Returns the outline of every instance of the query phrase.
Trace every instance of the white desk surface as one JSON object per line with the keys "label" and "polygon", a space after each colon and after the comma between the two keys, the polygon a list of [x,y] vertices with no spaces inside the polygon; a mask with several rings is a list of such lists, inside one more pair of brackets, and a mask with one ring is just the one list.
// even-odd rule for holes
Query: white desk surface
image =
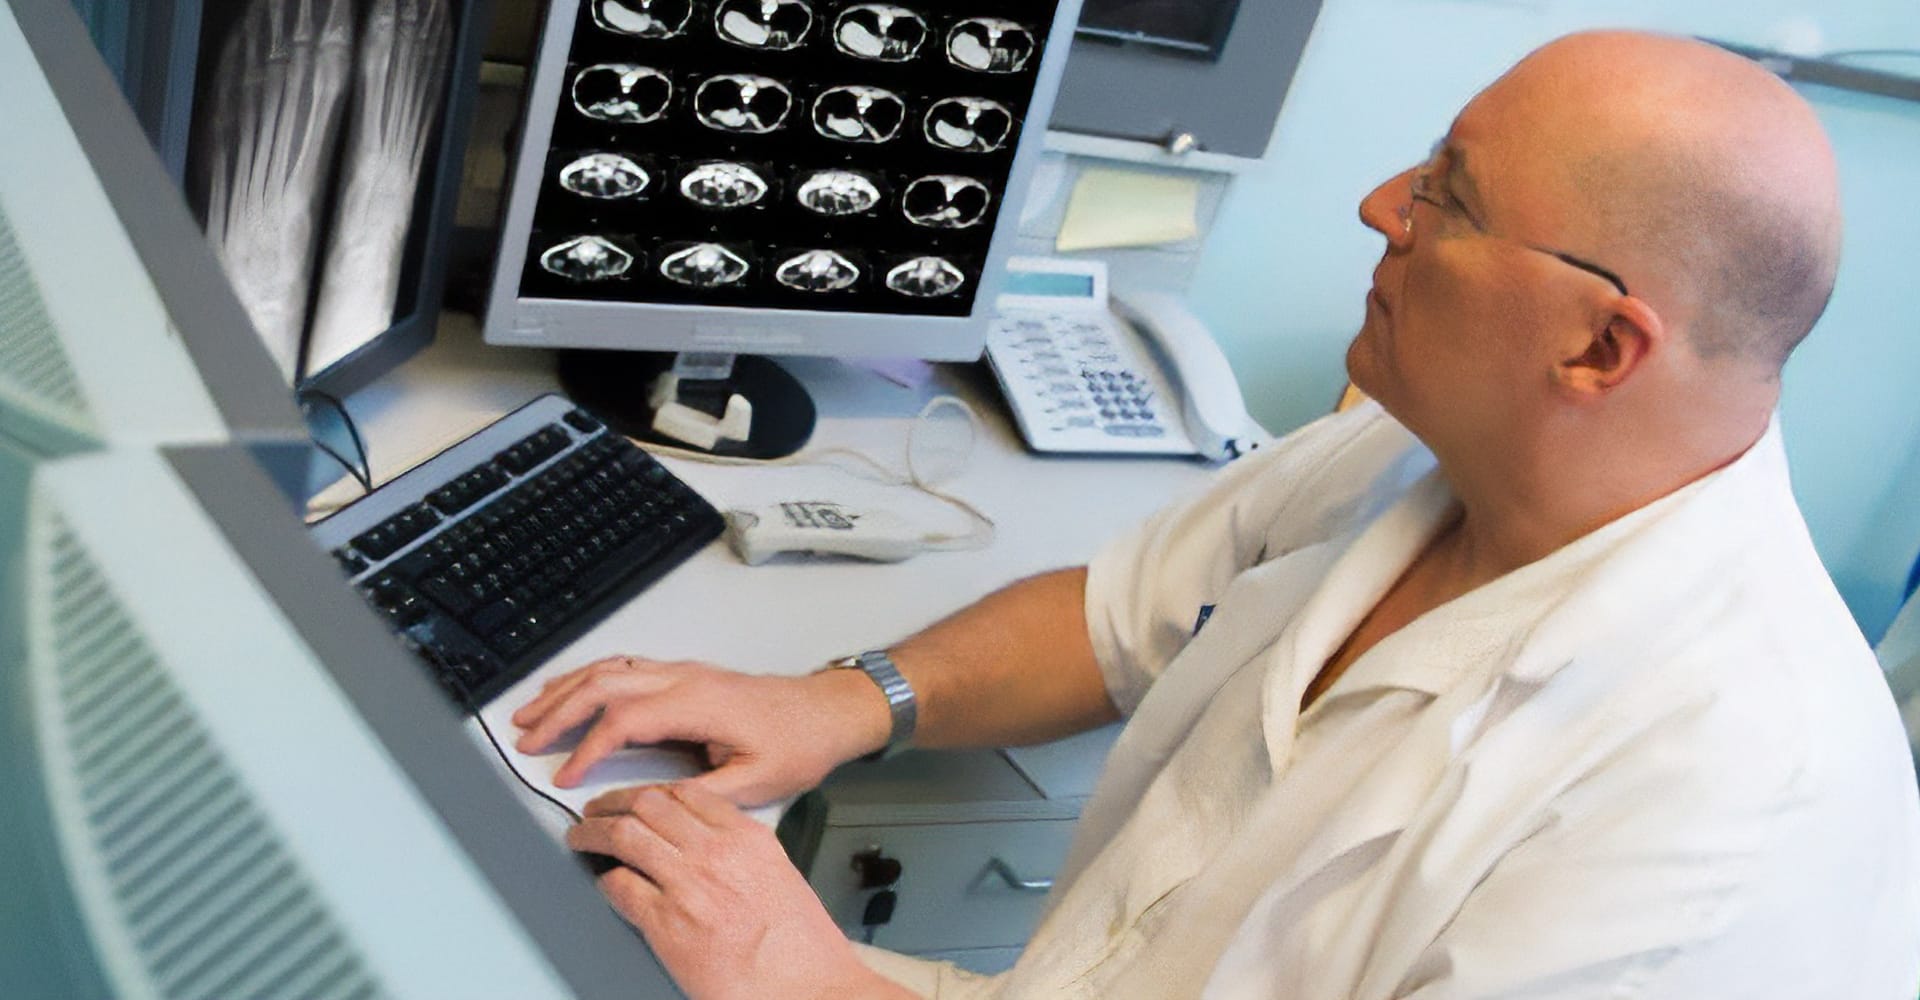
{"label": "white desk surface", "polygon": [[[820,413],[811,447],[850,446],[901,469],[908,426],[926,400],[943,392],[972,402],[982,422],[967,469],[942,485],[995,519],[994,542],[980,550],[928,552],[896,565],[790,555],[750,568],[718,540],[620,609],[492,704],[486,714],[504,740],[513,732],[503,717],[531,697],[545,678],[608,655],[630,654],[662,659],[700,659],[755,673],[801,674],[839,656],[892,643],[1009,582],[1041,571],[1084,563],[1108,539],[1180,494],[1200,489],[1215,468],[1196,459],[1037,456],[1025,450],[990,380],[978,366],[937,366],[932,384],[906,389],[860,368],[826,359],[788,359],[782,362],[809,387]],[[432,347],[345,401],[367,442],[375,479],[383,482],[541,393],[558,389],[551,352],[484,345],[471,318],[450,314]],[[906,487],[885,485],[822,466],[745,468],[711,465],[668,457],[665,464],[723,510],[793,499],[827,499],[888,507],[935,530],[964,531],[965,516]]]}

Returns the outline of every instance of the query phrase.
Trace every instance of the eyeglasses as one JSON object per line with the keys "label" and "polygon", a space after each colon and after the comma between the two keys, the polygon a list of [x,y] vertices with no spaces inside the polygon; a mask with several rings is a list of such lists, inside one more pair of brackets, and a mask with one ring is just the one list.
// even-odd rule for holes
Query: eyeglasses
{"label": "eyeglasses", "polygon": [[[1447,184],[1457,164],[1443,138],[1436,142],[1428,159],[1414,169],[1411,178],[1411,195],[1414,200],[1425,202],[1439,210],[1448,221],[1463,221],[1478,234],[1502,240],[1533,251],[1546,254],[1574,267],[1606,280],[1623,295],[1630,294],[1622,280],[1612,271],[1559,250],[1493,234],[1467,210],[1466,206]],[[1410,202],[1403,219],[1407,232],[1411,234],[1413,226],[1413,207]]]}

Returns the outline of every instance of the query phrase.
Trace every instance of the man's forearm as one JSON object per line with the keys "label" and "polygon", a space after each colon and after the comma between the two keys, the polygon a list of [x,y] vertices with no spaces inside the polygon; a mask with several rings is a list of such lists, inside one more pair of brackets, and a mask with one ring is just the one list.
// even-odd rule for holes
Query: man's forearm
{"label": "man's forearm", "polygon": [[1090,642],[1085,611],[1085,568],[1049,572],[1011,584],[891,648],[893,658],[919,698],[916,746],[952,748],[1030,744],[1065,736],[1115,720],[1119,716],[1107,693]]}

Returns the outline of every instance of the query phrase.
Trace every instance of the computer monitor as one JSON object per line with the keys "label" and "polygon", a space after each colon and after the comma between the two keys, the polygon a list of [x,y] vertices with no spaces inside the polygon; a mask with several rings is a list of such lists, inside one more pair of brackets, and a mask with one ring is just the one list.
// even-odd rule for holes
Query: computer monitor
{"label": "computer monitor", "polygon": [[649,951],[600,898],[587,871],[547,835],[482,758],[447,701],[312,543],[244,447],[218,445],[104,450],[44,461],[0,446],[0,653],[0,885],[0,981],[15,996],[671,997],[677,994]]}
{"label": "computer monitor", "polygon": [[1160,46],[1183,54],[1210,59],[1218,58],[1231,29],[1241,0],[1086,0],[1077,31],[1080,35]]}
{"label": "computer monitor", "polygon": [[425,150],[402,255],[402,263],[390,325],[365,327],[356,335],[350,327],[328,338],[311,329],[302,345],[296,386],[344,398],[396,367],[432,342],[445,298],[455,225],[455,216],[493,0],[446,0],[453,31],[444,98]]}
{"label": "computer monitor", "polygon": [[[549,5],[535,57],[484,329],[487,342],[504,345],[647,351],[972,360],[979,356],[1023,195],[1052,102],[1079,0],[971,0],[965,4],[826,0],[557,0]],[[630,396],[646,395],[645,378],[621,375]],[[612,356],[579,367],[605,380]]]}
{"label": "computer monitor", "polygon": [[583,868],[545,833],[475,747],[451,706],[316,545],[288,501],[271,436],[304,437],[287,391],[188,213],[65,0],[9,0],[0,6],[0,199],[9,238],[0,261],[0,581],[0,921],[0,980],[9,996],[477,995],[674,996],[672,985],[640,941],[606,906]]}
{"label": "computer monitor", "polygon": [[38,454],[59,454],[114,443],[126,445],[235,439],[253,445],[290,493],[304,483],[309,452],[300,418],[181,199],[67,3],[62,0],[11,0],[0,11],[0,121],[0,275],[0,437]]}
{"label": "computer monitor", "polygon": [[[351,321],[278,332],[273,352],[289,382],[342,398],[397,366],[431,342],[443,302],[454,213],[492,0],[440,0],[449,26],[443,81],[430,116],[419,124],[427,134],[414,201],[406,211],[406,229],[390,322],[362,322],[358,311]],[[219,102],[215,93],[223,51],[235,28],[259,3],[207,4],[197,0],[82,3],[93,38],[174,181],[204,215],[209,132],[207,118]],[[357,84],[342,83],[342,119],[332,133],[335,143],[348,142]],[[287,17],[285,31],[296,35],[299,18]],[[354,3],[363,25],[371,5]],[[396,108],[394,122],[411,121]],[[287,9],[298,9],[298,0],[284,0]]]}

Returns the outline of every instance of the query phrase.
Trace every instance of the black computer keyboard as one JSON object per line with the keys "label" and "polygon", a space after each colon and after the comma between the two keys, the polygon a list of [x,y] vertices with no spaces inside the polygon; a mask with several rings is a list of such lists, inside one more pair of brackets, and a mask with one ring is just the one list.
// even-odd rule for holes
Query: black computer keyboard
{"label": "black computer keyboard", "polygon": [[477,706],[489,700],[720,534],[724,523],[715,508],[638,447],[559,395],[547,395],[520,408],[314,526],[314,538],[334,554],[357,587],[461,702]]}

